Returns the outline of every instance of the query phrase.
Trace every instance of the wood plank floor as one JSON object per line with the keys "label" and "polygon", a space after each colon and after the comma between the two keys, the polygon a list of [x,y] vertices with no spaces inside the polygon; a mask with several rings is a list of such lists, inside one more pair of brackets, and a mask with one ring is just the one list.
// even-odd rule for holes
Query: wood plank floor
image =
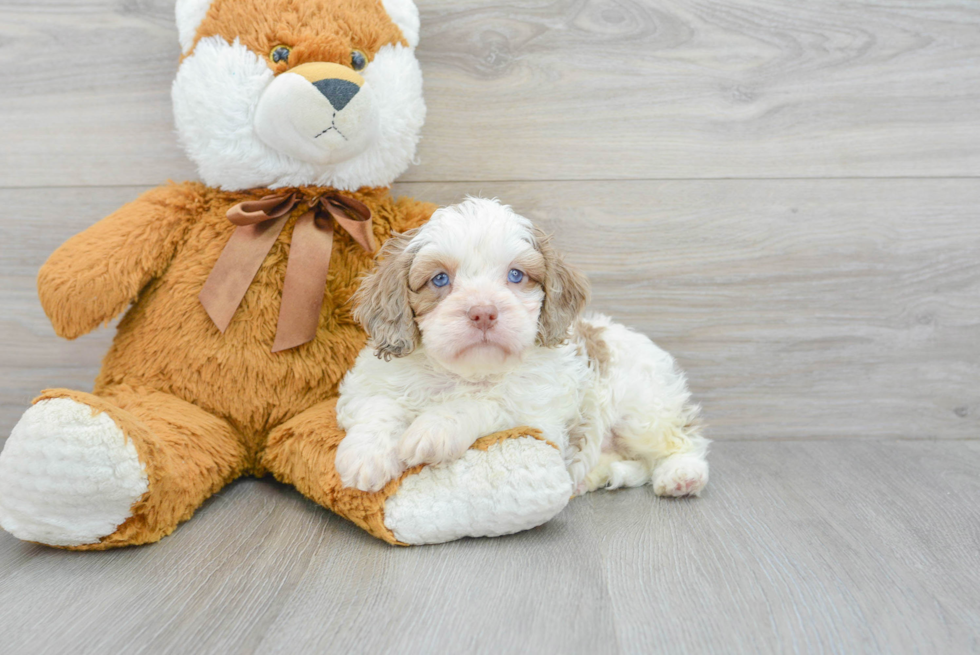
{"label": "wood plank floor", "polygon": [[[405,174],[395,191],[445,204],[469,194],[497,196],[555,232],[558,243],[593,279],[596,308],[642,330],[677,355],[708,418],[713,446],[711,484],[702,499],[664,502],[645,489],[580,497],[547,526],[515,536],[410,549],[389,548],[274,481],[241,480],[212,499],[196,517],[158,545],[105,553],[68,553],[23,543],[0,531],[0,652],[7,653],[553,653],[980,653],[980,5],[969,0],[510,0],[421,0],[423,67],[429,111],[417,164]],[[197,176],[175,141],[168,93],[179,55],[171,0],[0,0],[0,275],[0,445],[32,397],[47,385],[88,389],[112,337],[111,327],[69,343],[55,337],[35,297],[36,270],[57,245],[152,185]]]}
{"label": "wood plank floor", "polygon": [[573,501],[559,517],[540,529],[509,537],[406,549],[388,547],[284,487],[268,481],[241,481],[211,500],[197,516],[170,537],[153,546],[103,553],[66,553],[24,543],[0,533],[0,621],[4,653],[315,653],[817,653],[975,653],[980,629],[980,446],[975,442],[722,442],[715,446],[712,484],[701,499],[674,501],[657,499],[649,489],[597,493]]}

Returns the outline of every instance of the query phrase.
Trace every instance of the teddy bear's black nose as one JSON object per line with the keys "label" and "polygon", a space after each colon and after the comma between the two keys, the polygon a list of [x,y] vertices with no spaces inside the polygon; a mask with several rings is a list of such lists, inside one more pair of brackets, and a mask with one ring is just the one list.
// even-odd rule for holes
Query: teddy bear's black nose
{"label": "teddy bear's black nose", "polygon": [[321,94],[327,98],[335,110],[340,111],[350,102],[360,89],[360,86],[352,82],[346,80],[330,78],[313,82],[313,85],[319,90]]}

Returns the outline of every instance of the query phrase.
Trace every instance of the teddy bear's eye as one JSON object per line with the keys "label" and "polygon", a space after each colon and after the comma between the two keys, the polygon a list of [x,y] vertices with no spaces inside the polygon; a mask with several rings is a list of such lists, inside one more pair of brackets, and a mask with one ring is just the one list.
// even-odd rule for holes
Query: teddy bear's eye
{"label": "teddy bear's eye", "polygon": [[354,50],[351,54],[351,67],[356,71],[362,70],[366,67],[367,63],[367,58],[362,52],[358,50]]}
{"label": "teddy bear's eye", "polygon": [[269,55],[271,60],[275,63],[284,63],[288,61],[291,50],[288,46],[279,45],[274,48]]}

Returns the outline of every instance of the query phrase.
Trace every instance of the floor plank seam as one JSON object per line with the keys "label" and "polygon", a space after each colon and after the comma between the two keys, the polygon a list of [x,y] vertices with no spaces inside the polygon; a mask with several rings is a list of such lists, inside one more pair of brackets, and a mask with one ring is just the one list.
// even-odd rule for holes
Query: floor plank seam
{"label": "floor plank seam", "polygon": [[[416,179],[396,180],[395,184],[526,184],[539,183],[544,184],[567,183],[625,183],[629,182],[644,183],[669,182],[726,182],[730,181],[747,182],[812,181],[967,181],[980,180],[980,175],[943,175],[933,176],[868,176],[764,177],[650,177],[636,178],[632,177],[612,178],[498,179],[464,180],[453,180],[443,179],[421,180]],[[66,185],[16,185],[10,186],[0,185],[0,191],[75,189],[116,189],[154,187],[167,182],[158,180],[153,182],[118,184]]]}

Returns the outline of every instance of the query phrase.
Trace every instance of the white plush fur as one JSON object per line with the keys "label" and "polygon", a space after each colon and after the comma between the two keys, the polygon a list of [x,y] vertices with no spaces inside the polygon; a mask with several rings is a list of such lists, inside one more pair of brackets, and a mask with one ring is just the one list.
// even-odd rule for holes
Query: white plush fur
{"label": "white plush fur", "polygon": [[463,537],[496,536],[518,532],[543,524],[561,511],[572,496],[572,485],[559,452],[548,444],[530,437],[505,440],[489,447],[486,452],[471,450],[450,463],[425,467],[418,474],[407,477],[385,504],[385,524],[399,541],[411,544],[441,543]]}
{"label": "white plush fur", "polygon": [[382,4],[390,18],[400,29],[406,40],[412,48],[416,48],[419,42],[420,28],[420,20],[418,10],[413,0],[382,0]]}
{"label": "white plush fur", "polygon": [[[658,495],[698,495],[708,481],[707,440],[700,435],[685,378],[671,356],[642,335],[600,316],[580,318],[564,344],[551,348],[536,345],[544,293],[541,283],[508,281],[508,271],[526,264],[529,270],[540,270],[542,256],[556,257],[541,246],[530,222],[496,201],[470,199],[460,205],[439,210],[398,255],[412,260],[385,260],[375,276],[400,271],[410,293],[424,293],[440,271],[449,274],[452,283],[439,290],[438,304],[415,318],[420,337],[417,349],[396,358],[375,357],[377,342],[369,344],[341,385],[337,421],[348,432],[338,449],[336,466],[345,485],[375,491],[410,465],[456,461],[481,436],[520,425],[536,426],[561,450],[577,492],[604,487],[638,486],[652,481]],[[470,308],[493,306],[498,317],[486,330],[475,323]],[[373,316],[372,307],[358,306],[359,316]],[[427,271],[428,279],[416,280],[418,270]]]}
{"label": "white plush fur", "polygon": [[[413,48],[396,45],[384,45],[361,73],[365,83],[355,98],[342,112],[334,112],[327,101],[319,104],[323,119],[318,123],[310,117],[315,97],[310,83],[290,85],[285,81],[279,83],[269,66],[265,53],[254,53],[237,40],[230,44],[217,35],[201,39],[179,68],[172,90],[174,118],[180,140],[206,184],[230,190],[263,187],[318,185],[353,191],[364,186],[389,186],[413,161],[426,111],[422,93],[422,75]],[[303,125],[317,123],[307,136],[310,144],[327,143],[316,136],[336,119],[358,127],[357,150],[338,141],[336,156],[308,155],[292,142],[278,150],[279,141],[271,139],[273,146],[259,136],[256,123],[263,98],[266,105],[291,108],[281,113],[284,124],[301,115]],[[264,135],[270,133],[268,118],[263,124]],[[289,72],[279,76],[288,81]]]}
{"label": "white plush fur", "polygon": [[0,456],[0,526],[20,539],[60,546],[73,546],[96,543],[101,538],[113,533],[131,514],[131,507],[147,492],[148,480],[135,448],[107,414],[94,414],[90,407],[68,398],[43,400],[28,410],[13,429]]}
{"label": "white plush fur", "polygon": [[177,0],[175,8],[175,16],[181,50],[185,54],[190,51],[193,46],[198,28],[205,18],[213,0]]}

